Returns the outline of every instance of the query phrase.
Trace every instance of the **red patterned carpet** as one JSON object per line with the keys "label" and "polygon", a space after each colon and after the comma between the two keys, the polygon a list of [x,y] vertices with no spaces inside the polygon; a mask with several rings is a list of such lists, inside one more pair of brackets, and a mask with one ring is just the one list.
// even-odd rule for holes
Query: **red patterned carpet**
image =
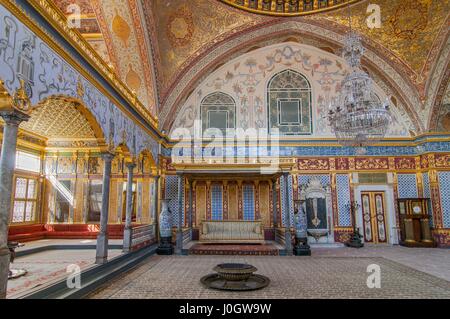
{"label": "red patterned carpet", "polygon": [[249,255],[272,256],[278,256],[279,254],[277,247],[271,244],[207,244],[196,244],[189,249],[189,254],[196,255]]}

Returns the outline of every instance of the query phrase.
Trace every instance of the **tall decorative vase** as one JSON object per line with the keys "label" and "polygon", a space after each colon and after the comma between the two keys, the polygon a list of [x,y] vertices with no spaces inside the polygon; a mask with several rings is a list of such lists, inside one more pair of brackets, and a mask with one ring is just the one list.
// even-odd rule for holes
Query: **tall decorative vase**
{"label": "tall decorative vase", "polygon": [[172,232],[171,217],[171,213],[169,208],[169,204],[170,200],[165,199],[161,201],[162,206],[161,211],[159,218],[159,227],[160,241],[159,246],[157,250],[157,255],[172,255],[174,250],[172,243]]}
{"label": "tall decorative vase", "polygon": [[294,200],[296,208],[295,220],[296,242],[293,251],[294,255],[299,256],[311,256],[311,250],[308,244],[307,233],[307,219],[305,210],[303,208],[304,204],[304,200]]}

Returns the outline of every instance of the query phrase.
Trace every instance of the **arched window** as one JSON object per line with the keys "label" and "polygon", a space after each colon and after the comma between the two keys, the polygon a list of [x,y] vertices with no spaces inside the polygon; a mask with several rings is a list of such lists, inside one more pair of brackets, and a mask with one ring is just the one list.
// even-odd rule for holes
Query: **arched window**
{"label": "arched window", "polygon": [[292,70],[286,70],[277,74],[269,81],[268,88],[268,103],[269,125],[269,133],[274,134],[278,128],[279,134],[286,135],[307,135],[312,134],[312,118],[311,101],[312,97],[310,84],[304,76]]}
{"label": "arched window", "polygon": [[229,128],[235,128],[235,116],[236,104],[233,98],[227,94],[220,92],[216,92],[207,96],[202,100],[201,105],[201,112],[202,126],[203,132],[209,129],[220,129],[225,137],[226,129]]}

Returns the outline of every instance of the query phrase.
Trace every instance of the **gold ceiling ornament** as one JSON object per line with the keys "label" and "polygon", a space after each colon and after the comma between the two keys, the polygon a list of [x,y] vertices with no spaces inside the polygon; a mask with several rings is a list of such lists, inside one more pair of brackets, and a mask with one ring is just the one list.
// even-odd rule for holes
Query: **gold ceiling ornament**
{"label": "gold ceiling ornament", "polygon": [[234,7],[254,13],[275,16],[299,16],[312,14],[338,8],[348,4],[359,2],[360,0],[282,0],[221,0],[221,1]]}
{"label": "gold ceiling ornament", "polygon": [[31,102],[26,91],[25,84],[25,82],[22,78],[20,81],[20,85],[19,87],[14,94],[13,99],[13,107],[16,109],[21,111],[26,114],[30,114],[32,110]]}
{"label": "gold ceiling ornament", "polygon": [[4,85],[4,81],[0,80],[0,111],[4,110],[11,109],[12,105],[12,98],[8,91],[6,89]]}
{"label": "gold ceiling ornament", "polygon": [[31,113],[32,109],[31,102],[26,91],[25,85],[25,81],[21,79],[19,88],[16,91],[12,97],[6,89],[2,80],[0,80],[0,111],[12,111],[17,110],[27,114]]}

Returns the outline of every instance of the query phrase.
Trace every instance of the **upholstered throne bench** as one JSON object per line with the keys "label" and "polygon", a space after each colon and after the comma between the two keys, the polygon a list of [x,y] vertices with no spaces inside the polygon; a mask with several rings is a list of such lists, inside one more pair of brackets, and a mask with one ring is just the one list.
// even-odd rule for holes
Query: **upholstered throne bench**
{"label": "upholstered throne bench", "polygon": [[264,243],[264,229],[261,221],[232,221],[204,221],[201,223],[200,236],[200,241],[206,243]]}

